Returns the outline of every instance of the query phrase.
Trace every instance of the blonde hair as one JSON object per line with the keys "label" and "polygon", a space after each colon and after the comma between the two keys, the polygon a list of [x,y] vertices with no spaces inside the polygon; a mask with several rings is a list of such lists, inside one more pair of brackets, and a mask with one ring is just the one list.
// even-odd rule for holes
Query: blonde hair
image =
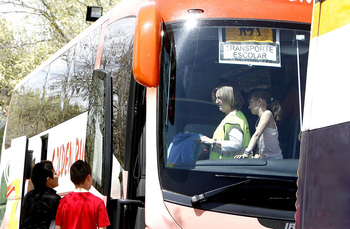
{"label": "blonde hair", "polygon": [[215,88],[212,93],[212,99],[215,104],[216,98],[216,92],[219,91],[222,101],[223,101],[229,104],[231,108],[232,109],[236,109],[238,110],[242,108],[243,102],[243,98],[238,88],[234,88],[233,86],[222,86]]}

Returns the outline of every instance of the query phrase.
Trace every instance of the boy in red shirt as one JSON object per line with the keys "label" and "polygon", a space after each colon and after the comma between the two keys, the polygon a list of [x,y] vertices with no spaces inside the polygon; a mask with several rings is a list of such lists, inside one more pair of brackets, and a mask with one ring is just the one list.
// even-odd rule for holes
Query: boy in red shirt
{"label": "boy in red shirt", "polygon": [[98,228],[105,229],[110,223],[105,205],[102,199],[94,195],[88,191],[91,187],[92,183],[91,167],[88,163],[78,159],[71,167],[70,174],[71,180],[75,185],[76,189],[61,199],[57,211],[55,229],[94,229]]}

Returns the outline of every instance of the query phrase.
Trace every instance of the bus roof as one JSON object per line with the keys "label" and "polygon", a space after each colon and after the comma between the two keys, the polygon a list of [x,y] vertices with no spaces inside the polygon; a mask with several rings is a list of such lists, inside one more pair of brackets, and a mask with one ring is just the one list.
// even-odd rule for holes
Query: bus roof
{"label": "bus roof", "polygon": [[[165,23],[175,21],[188,19],[189,15],[187,11],[189,9],[201,9],[205,12],[197,16],[200,18],[222,18],[243,19],[270,20],[289,21],[305,23],[311,23],[313,1],[309,0],[294,1],[290,0],[253,0],[249,1],[245,0],[226,0],[204,1],[182,0],[178,1],[168,0],[155,0]],[[290,12],[287,14],[284,12]]]}
{"label": "bus roof", "polygon": [[[193,16],[187,12],[190,9],[200,9],[204,11],[202,14],[198,14],[196,18],[221,18],[244,19],[269,20],[274,20],[307,23],[311,23],[313,2],[312,0],[231,0],[226,0],[204,1],[200,0],[196,1],[192,0],[179,0],[175,1],[171,0],[124,0],[113,9],[110,21],[114,21],[124,16],[131,15],[136,15],[139,8],[151,2],[156,2],[162,17],[165,23],[169,22],[185,20]],[[290,12],[287,14],[283,12]]]}

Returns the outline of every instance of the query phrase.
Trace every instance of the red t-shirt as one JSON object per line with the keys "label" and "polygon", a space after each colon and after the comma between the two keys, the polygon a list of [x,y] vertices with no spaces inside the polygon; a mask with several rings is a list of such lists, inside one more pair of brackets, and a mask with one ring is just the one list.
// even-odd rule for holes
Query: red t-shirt
{"label": "red t-shirt", "polygon": [[56,225],[61,226],[62,229],[90,229],[96,229],[96,227],[105,227],[111,224],[110,223],[106,208],[102,199],[94,195],[89,192],[71,192],[60,200],[56,216]]}

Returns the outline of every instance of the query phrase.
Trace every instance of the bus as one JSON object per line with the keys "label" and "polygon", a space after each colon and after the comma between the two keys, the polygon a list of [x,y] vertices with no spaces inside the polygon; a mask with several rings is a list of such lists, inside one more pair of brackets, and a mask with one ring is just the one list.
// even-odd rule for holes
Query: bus
{"label": "bus", "polygon": [[324,0],[326,1],[315,1],[313,16],[305,97],[304,118],[301,142],[301,151],[298,186],[296,228],[348,228],[350,224],[349,214],[350,210],[349,204],[350,196],[348,159],[350,159],[349,152],[350,118],[348,114],[350,110],[346,100],[350,95],[349,87],[350,83],[347,54],[350,50],[348,39],[350,32],[350,14],[348,1]]}
{"label": "bus", "polygon": [[[5,128],[6,121],[2,121],[0,124],[0,149],[1,149],[3,141],[4,130]],[[5,209],[4,203],[0,203],[0,215],[4,215]],[[6,193],[6,188],[8,188],[4,186],[4,188],[3,186],[1,190],[0,188],[0,195],[3,195],[3,193]],[[0,152],[0,160],[1,158],[1,150]]]}
{"label": "bus", "polygon": [[[62,197],[75,189],[69,179],[70,165],[81,158],[91,164],[94,183],[90,191],[105,200],[111,223],[110,228],[274,228],[289,229],[295,226],[297,179],[300,143],[298,138],[301,126],[305,87],[313,2],[309,0],[224,0],[212,1],[190,0],[171,1],[165,0],[124,0],[117,5],[26,77],[15,87],[7,117],[1,156],[0,172],[1,182],[1,205],[5,209],[0,228],[18,228],[22,197],[31,189],[30,172],[32,166],[42,160],[51,160],[59,176],[59,186],[55,189]],[[240,90],[244,103],[241,110],[246,117],[250,133],[254,133],[257,117],[252,115],[248,108],[248,94],[255,89],[266,89],[280,102],[284,115],[278,123],[279,143],[283,153],[283,159],[256,158],[238,159],[201,159],[200,154],[204,149],[203,145],[181,140],[187,136],[211,136],[225,115],[211,99],[212,90],[222,84],[229,84]]]}

